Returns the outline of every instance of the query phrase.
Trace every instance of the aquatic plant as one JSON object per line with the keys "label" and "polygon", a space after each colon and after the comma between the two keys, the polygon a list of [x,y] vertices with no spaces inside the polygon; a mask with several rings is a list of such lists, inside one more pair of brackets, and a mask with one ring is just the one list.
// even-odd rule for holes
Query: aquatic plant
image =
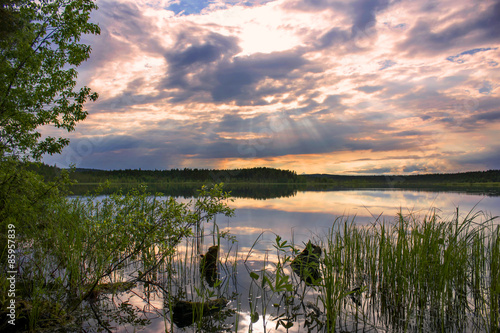
{"label": "aquatic plant", "polygon": [[[498,228],[491,217],[479,222],[480,214],[471,212],[460,221],[459,210],[451,221],[441,221],[435,213],[420,220],[413,214],[405,215],[399,213],[395,223],[379,221],[368,227],[358,226],[344,218],[337,219],[326,241],[326,251],[322,269],[325,282],[322,286],[320,299],[326,312],[327,321],[333,330],[339,318],[345,323],[359,324],[377,327],[382,325],[397,331],[441,331],[445,330],[462,331],[473,328],[482,331],[496,332],[499,326],[498,319],[497,293],[498,257]],[[351,309],[342,314],[344,308]]]}

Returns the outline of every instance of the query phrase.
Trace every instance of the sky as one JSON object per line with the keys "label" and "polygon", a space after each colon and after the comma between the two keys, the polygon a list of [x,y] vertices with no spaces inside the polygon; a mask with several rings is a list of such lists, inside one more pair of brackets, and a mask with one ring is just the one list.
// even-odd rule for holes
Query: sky
{"label": "sky", "polygon": [[63,135],[72,141],[61,155],[45,156],[43,161],[52,165],[102,169],[147,169],[198,168],[221,169],[268,167],[293,170],[298,173],[363,174],[407,174],[500,169],[500,1],[481,0],[251,0],[247,1],[165,0],[97,0],[99,9],[92,14],[91,21],[100,25],[101,35],[85,35],[81,42],[92,45],[92,55],[79,69],[78,86],[87,86],[99,93],[99,100],[85,104],[89,116],[69,135],[49,126],[42,129],[44,135]]}

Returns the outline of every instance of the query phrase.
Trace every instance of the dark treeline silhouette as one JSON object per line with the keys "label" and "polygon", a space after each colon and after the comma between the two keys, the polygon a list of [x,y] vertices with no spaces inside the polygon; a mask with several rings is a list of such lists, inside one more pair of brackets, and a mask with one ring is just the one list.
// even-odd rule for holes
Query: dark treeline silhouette
{"label": "dark treeline silhouette", "polygon": [[[230,192],[231,196],[237,198],[241,198],[266,199],[292,197],[296,195],[298,191],[302,191],[306,190],[306,184],[262,184],[228,183],[224,185],[224,191]],[[165,183],[163,184],[153,183],[146,184],[148,193],[160,194],[165,196],[178,197],[189,199],[197,196],[201,187],[201,183]],[[98,193],[104,195],[115,193],[119,191],[126,193],[137,187],[138,183],[131,183],[115,184],[111,183],[109,186],[102,188],[97,184],[78,184],[70,188],[73,195],[85,195],[95,193],[98,189]]]}
{"label": "dark treeline silhouette", "polygon": [[[192,169],[150,170],[133,169],[115,170],[101,170],[95,169],[75,168],[69,177],[81,184],[90,184],[103,183],[107,181],[114,183],[183,183],[187,182],[204,183],[217,183],[221,182],[234,183],[296,183],[303,182],[302,178],[298,176],[296,172],[292,171],[263,167],[255,167],[257,168],[222,170],[204,169]],[[29,164],[27,167],[42,175],[48,180],[52,180],[61,173],[60,169],[54,166],[49,166],[45,164]]]}
{"label": "dark treeline silhouette", "polygon": [[370,176],[344,175],[313,174],[304,176],[309,183],[324,183],[341,185],[354,184],[361,186],[364,185],[380,185],[385,184],[389,187],[410,187],[422,185],[446,185],[489,184],[487,183],[500,185],[500,170],[489,170],[487,171],[480,171],[457,173],[441,173],[429,174],[407,175],[374,175]]}
{"label": "dark treeline silhouette", "polygon": [[99,170],[76,169],[71,177],[81,183],[91,183],[102,182],[108,180],[119,183],[172,183],[195,182],[205,183],[208,182],[240,182],[263,183],[294,183],[299,182],[299,177],[295,172],[286,170],[258,167],[260,168],[226,170],[194,169],[148,170],[130,170],[132,169],[107,171]]}
{"label": "dark treeline silhouette", "polygon": [[[77,168],[70,172],[70,178],[76,181],[82,187],[108,182],[120,187],[133,186],[140,183],[146,183],[152,191],[157,190],[168,195],[189,197],[195,194],[202,184],[210,184],[224,182],[234,196],[253,197],[257,198],[284,197],[292,195],[298,190],[332,190],[362,188],[399,188],[440,190],[447,191],[455,189],[462,191],[472,192],[480,190],[489,193],[493,191],[499,192],[500,186],[500,170],[495,170],[455,173],[444,173],[413,175],[373,175],[369,176],[320,174],[298,175],[293,171],[261,167],[256,168],[222,170],[202,169],[142,170],[141,169],[105,170]],[[26,167],[44,176],[46,180],[52,180],[61,173],[61,169],[43,164],[27,164]],[[273,188],[266,185],[283,184],[282,188]]]}

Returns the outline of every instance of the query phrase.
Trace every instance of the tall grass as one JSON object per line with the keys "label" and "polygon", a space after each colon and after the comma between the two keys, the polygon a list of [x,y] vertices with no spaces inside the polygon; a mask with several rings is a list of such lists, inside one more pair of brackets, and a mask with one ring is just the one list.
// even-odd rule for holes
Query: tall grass
{"label": "tall grass", "polygon": [[322,267],[324,278],[320,299],[324,307],[329,330],[334,330],[340,318],[345,326],[359,324],[386,327],[396,331],[456,331],[477,330],[487,332],[497,332],[499,328],[498,311],[499,279],[499,228],[490,217],[479,223],[480,213],[470,213],[461,219],[458,210],[452,221],[441,221],[435,213],[420,220],[413,214],[405,215],[399,213],[395,223],[378,222],[366,227],[357,226],[346,218],[338,218],[323,243],[326,249]]}

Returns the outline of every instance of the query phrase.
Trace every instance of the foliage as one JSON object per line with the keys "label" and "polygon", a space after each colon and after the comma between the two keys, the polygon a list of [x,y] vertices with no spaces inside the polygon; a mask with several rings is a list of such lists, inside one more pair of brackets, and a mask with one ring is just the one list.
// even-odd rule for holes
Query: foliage
{"label": "foliage", "polygon": [[51,214],[50,209],[50,203],[55,200],[60,196],[66,194],[70,181],[68,177],[69,172],[64,170],[57,176],[53,177],[51,181],[46,181],[37,173],[29,169],[37,167],[33,164],[29,166],[25,164],[21,164],[14,159],[6,159],[0,165],[0,263],[5,260],[6,233],[7,225],[11,224],[15,226],[19,235],[36,235],[37,231],[45,225],[44,217]]}
{"label": "foliage", "polygon": [[3,0],[0,4],[0,41],[6,38],[16,30],[20,27],[20,21],[17,12],[12,8],[20,1],[16,0]]}
{"label": "foliage", "polygon": [[[18,239],[21,248],[17,281],[20,290],[17,303],[27,302],[32,310],[25,315],[30,319],[28,328],[32,330],[48,324],[47,320],[57,326],[72,323],[69,319],[66,323],[56,320],[57,316],[40,321],[38,310],[47,302],[57,307],[68,318],[75,318],[77,313],[83,313],[82,320],[91,316],[102,326],[107,327],[109,318],[115,318],[125,309],[119,303],[116,308],[100,308],[98,300],[103,296],[104,290],[117,290],[117,288],[106,288],[102,286],[126,281],[127,285],[142,281],[148,281],[150,277],[166,259],[174,254],[176,245],[184,238],[191,235],[194,226],[214,219],[216,214],[231,215],[233,211],[226,205],[230,195],[222,190],[222,185],[216,185],[211,188],[202,188],[197,199],[188,203],[178,203],[173,198],[161,200],[158,196],[150,195],[144,186],[126,194],[114,194],[104,198],[93,196],[83,199],[70,199],[58,197],[50,202],[45,202],[48,206],[49,214],[38,217],[39,224],[34,227],[32,233],[24,235]],[[138,316],[132,316],[133,312],[127,304],[127,311],[132,323],[144,323]],[[115,273],[128,269],[128,275],[122,278]]]}
{"label": "foliage", "polygon": [[0,40],[0,158],[15,156],[23,159],[32,158],[39,160],[44,153],[52,154],[60,152],[69,142],[66,138],[47,137],[42,140],[39,126],[50,125],[69,131],[73,130],[77,122],[86,118],[87,112],[83,110],[83,105],[88,99],[97,100],[97,94],[91,92],[87,86],[75,91],[77,72],[75,68],[88,58],[91,50],[90,46],[79,43],[82,34],[99,34],[98,25],[88,22],[91,11],[98,8],[92,0],[47,0],[41,1],[18,0],[3,2],[0,13],[4,21],[1,28],[7,32]]}

